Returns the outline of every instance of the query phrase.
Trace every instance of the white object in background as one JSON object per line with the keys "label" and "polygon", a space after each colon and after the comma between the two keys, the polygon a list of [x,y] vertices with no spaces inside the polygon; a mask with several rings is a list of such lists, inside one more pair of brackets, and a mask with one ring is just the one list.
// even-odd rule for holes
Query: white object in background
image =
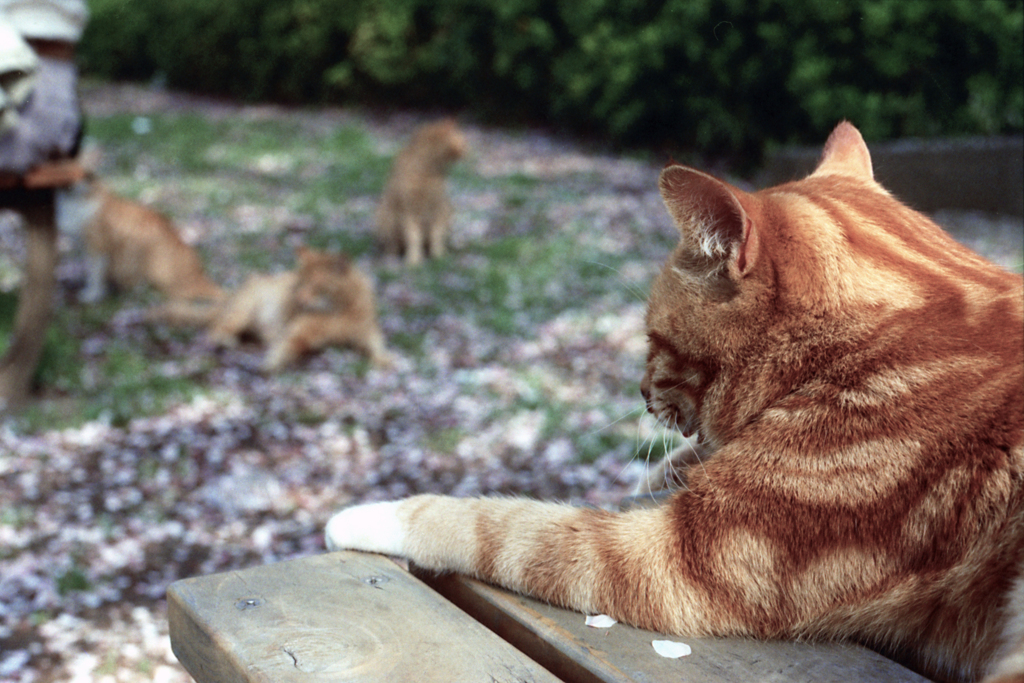
{"label": "white object in background", "polygon": [[594,628],[609,628],[618,622],[616,620],[607,615],[602,614],[598,615],[587,616],[585,620],[585,625]]}
{"label": "white object in background", "polygon": [[77,43],[80,39],[88,18],[88,10],[85,0],[0,0],[0,16],[8,20],[22,36],[31,39],[49,40],[73,43]]}
{"label": "white object in background", "polygon": [[0,134],[16,125],[19,119],[18,108],[23,105],[32,91],[39,62],[35,53],[23,39],[15,27],[0,13]]}
{"label": "white object in background", "polygon": [[652,645],[657,654],[663,657],[674,659],[690,655],[692,651],[690,646],[684,643],[666,640],[653,640]]}

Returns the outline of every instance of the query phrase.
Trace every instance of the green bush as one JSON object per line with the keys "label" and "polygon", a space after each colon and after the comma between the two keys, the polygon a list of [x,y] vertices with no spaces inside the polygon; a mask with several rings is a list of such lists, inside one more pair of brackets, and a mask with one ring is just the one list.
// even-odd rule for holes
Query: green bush
{"label": "green bush", "polygon": [[175,87],[248,98],[308,102],[343,101],[470,109],[483,119],[540,121],[622,143],[673,146],[755,159],[769,143],[819,141],[840,118],[852,119],[869,139],[935,135],[1020,132],[1024,126],[1024,17],[1021,0],[758,0],[668,0],[658,3],[635,0],[247,0],[91,0],[92,18],[80,50],[86,71],[109,78],[146,79],[159,76]]}

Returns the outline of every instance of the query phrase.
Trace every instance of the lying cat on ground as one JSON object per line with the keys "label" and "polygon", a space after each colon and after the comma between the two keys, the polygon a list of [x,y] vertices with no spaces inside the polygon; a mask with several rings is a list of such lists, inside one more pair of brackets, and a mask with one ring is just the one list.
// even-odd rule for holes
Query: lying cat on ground
{"label": "lying cat on ground", "polygon": [[275,372],[298,360],[303,355],[334,345],[353,347],[364,354],[375,364],[386,367],[391,366],[392,358],[385,348],[384,338],[377,321],[375,298],[369,278],[343,255],[327,254],[300,246],[297,251],[298,268],[278,274],[252,276],[218,305],[203,307],[169,304],[157,315],[161,320],[181,324],[207,325],[207,334],[212,343],[224,347],[236,347],[244,336],[250,335],[268,346],[263,365],[266,371]]}
{"label": "lying cat on ground", "polygon": [[82,231],[87,253],[87,284],[78,297],[83,302],[94,303],[104,298],[108,281],[125,290],[147,282],[168,299],[217,301],[223,297],[223,290],[207,277],[200,258],[194,249],[183,241],[169,218],[143,205],[118,196],[110,191],[98,180],[91,176],[85,180],[85,202],[90,205],[91,215],[85,222]]}
{"label": "lying cat on ground", "polygon": [[649,353],[641,388],[649,411],[687,436],[697,433],[709,459],[685,473],[685,485],[659,508],[618,513],[515,499],[460,499],[428,495],[349,508],[333,516],[326,528],[327,547],[360,549],[405,557],[428,569],[462,572],[570,608],[671,634],[856,640],[902,658],[925,674],[962,679],[1022,680],[1024,661],[1024,282],[956,243],[930,220],[893,199],[873,178],[869,152],[856,128],[844,122],[831,134],[816,172],[802,180],[750,194],[694,169],[673,165],[661,172],[660,186],[667,209],[681,232],[681,241],[652,287],[647,318]]}
{"label": "lying cat on ground", "polygon": [[452,207],[445,188],[445,177],[451,165],[465,154],[467,145],[454,120],[448,118],[420,127],[397,157],[377,211],[377,239],[386,253],[404,255],[407,264],[414,265],[422,261],[424,249],[428,256],[436,258],[444,255],[452,214]]}

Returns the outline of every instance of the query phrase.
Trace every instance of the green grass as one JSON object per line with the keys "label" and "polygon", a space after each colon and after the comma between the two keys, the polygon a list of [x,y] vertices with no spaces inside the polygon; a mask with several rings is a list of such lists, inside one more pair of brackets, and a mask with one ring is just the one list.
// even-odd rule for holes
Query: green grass
{"label": "green grass", "polygon": [[[216,122],[191,114],[178,116],[168,115],[141,117],[124,114],[117,114],[109,117],[94,117],[89,119],[86,125],[86,134],[100,143],[111,157],[109,161],[115,171],[130,174],[135,171],[139,160],[149,157],[165,161],[171,161],[178,170],[188,172],[200,172],[212,170],[213,166],[205,157],[209,148],[224,138],[228,125],[225,121]],[[136,131],[140,121],[147,121],[146,132],[140,133]]]}
{"label": "green grass", "polygon": [[[28,432],[71,426],[99,418],[109,419],[113,424],[125,424],[134,416],[158,413],[171,403],[189,398],[203,389],[192,378],[166,376],[153,361],[149,345],[117,338],[108,331],[109,320],[120,304],[118,300],[110,300],[94,306],[60,305],[54,310],[32,385],[46,399],[29,405],[18,417],[19,427]],[[18,292],[0,292],[0,354],[6,350],[13,325]],[[97,358],[86,358],[82,351],[82,340],[98,334],[110,339]],[[150,332],[153,341],[184,335],[181,331],[152,328]]]}
{"label": "green grass", "polygon": [[[224,197],[223,173],[242,174],[236,182],[248,176],[258,178],[260,184],[250,188],[255,199],[270,186],[301,190],[294,199],[299,208],[309,208],[319,197],[328,196],[335,200],[381,192],[390,167],[392,158],[374,153],[371,138],[367,132],[353,125],[342,126],[326,137],[295,123],[272,120],[213,119],[193,114],[163,114],[144,117],[119,114],[106,117],[93,117],[88,120],[87,135],[102,146],[108,156],[107,162],[115,173],[134,176],[144,161],[154,175],[183,174],[197,180],[214,172],[219,176],[207,192]],[[133,128],[141,118],[148,122],[145,133],[139,134]],[[231,187],[231,202],[237,202],[241,188]]]}
{"label": "green grass", "polygon": [[[612,292],[621,299],[630,296],[630,291],[615,281],[614,272],[624,259],[620,256],[601,253],[582,246],[572,234],[556,234],[545,240],[538,240],[535,235],[507,237],[470,250],[486,258],[473,260],[444,260],[428,263],[416,272],[416,285],[422,291],[433,292],[439,301],[445,301],[445,311],[471,317],[483,326],[499,334],[521,336],[529,333],[539,323],[564,311]],[[573,274],[571,278],[564,277],[569,269]]]}
{"label": "green grass", "polygon": [[[51,325],[47,331],[39,361],[32,380],[33,385],[45,384],[62,386],[67,389],[74,389],[73,375],[65,371],[69,360],[77,356],[78,350],[78,343],[76,339],[67,335],[61,335]],[[18,303],[19,294],[16,290],[8,292],[0,292],[0,355],[7,351],[14,325]]]}
{"label": "green grass", "polygon": [[423,336],[424,335],[400,331],[394,333],[389,337],[388,342],[389,346],[406,354],[411,355],[421,361],[424,355]]}

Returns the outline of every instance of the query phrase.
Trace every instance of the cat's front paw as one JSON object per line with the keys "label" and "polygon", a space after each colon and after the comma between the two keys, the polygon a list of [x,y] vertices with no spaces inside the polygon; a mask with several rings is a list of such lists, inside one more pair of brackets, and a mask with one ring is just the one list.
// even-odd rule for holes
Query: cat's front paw
{"label": "cat's front paw", "polygon": [[264,357],[261,367],[263,372],[270,374],[279,372],[299,359],[307,349],[298,339],[286,337],[271,345]]}
{"label": "cat's front paw", "polygon": [[404,555],[405,532],[398,515],[399,502],[381,502],[355,506],[343,510],[337,513],[328,521],[325,531],[325,540],[328,550],[350,549],[399,556]]}

